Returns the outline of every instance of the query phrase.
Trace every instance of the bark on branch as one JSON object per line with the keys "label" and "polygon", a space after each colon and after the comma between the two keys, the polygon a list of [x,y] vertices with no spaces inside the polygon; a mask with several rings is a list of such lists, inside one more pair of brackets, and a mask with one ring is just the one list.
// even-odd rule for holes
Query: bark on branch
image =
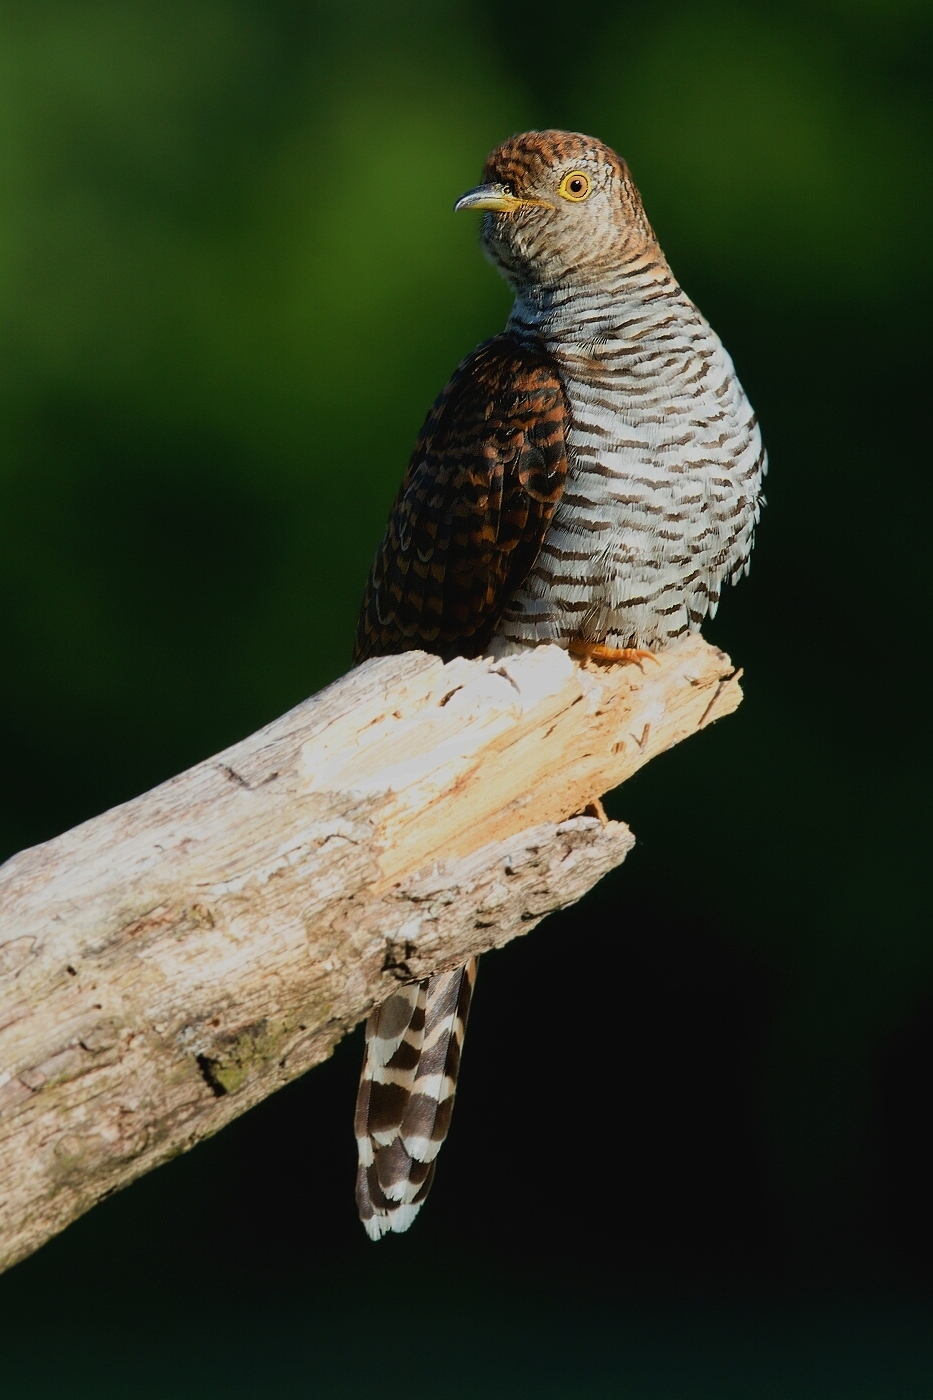
{"label": "bark on branch", "polygon": [[401,979],[419,978],[500,945],[581,896],[624,857],[634,840],[626,827],[585,810],[656,754],[735,708],[742,695],[727,657],[694,636],[643,667],[583,669],[555,647],[501,660],[441,662],[420,652],[369,662],[258,733],[155,789],[43,845],[22,852],[0,869],[0,1268],[24,1256],[100,1199],[206,1136],[318,1061]]}

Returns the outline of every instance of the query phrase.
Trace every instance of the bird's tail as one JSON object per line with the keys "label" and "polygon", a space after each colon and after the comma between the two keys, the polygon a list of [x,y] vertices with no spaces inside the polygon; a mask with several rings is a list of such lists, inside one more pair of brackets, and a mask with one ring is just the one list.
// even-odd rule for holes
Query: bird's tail
{"label": "bird's tail", "polygon": [[370,1015],[366,1028],[366,1050],[356,1108],[355,1127],[359,1156],[356,1194],[360,1217],[370,1237],[376,1240],[389,1231],[402,1232],[411,1225],[432,1184],[436,1157],[448,1131],[456,1088],[463,1039],[478,962],[473,958],[464,966],[400,988]]}

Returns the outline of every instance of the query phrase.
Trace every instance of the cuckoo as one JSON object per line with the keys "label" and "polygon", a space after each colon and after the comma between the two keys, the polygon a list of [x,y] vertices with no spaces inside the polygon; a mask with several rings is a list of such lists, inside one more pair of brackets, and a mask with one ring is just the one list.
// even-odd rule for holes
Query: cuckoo
{"label": "cuckoo", "polygon": [[[722,587],[747,573],[767,463],[756,418],[722,343],[671,273],[624,160],[596,138],[549,129],[511,137],[488,156],[481,184],[458,199],[454,210],[482,210],[482,246],[515,295],[506,328],[464,358],[425,419],[370,573],[358,623],[354,661],[418,648],[446,658],[498,654],[548,642],[600,663],[641,661],[715,614]],[[370,1237],[407,1229],[426,1197],[450,1119],[476,963],[401,987],[370,1015],[356,1117],[358,1210]]]}

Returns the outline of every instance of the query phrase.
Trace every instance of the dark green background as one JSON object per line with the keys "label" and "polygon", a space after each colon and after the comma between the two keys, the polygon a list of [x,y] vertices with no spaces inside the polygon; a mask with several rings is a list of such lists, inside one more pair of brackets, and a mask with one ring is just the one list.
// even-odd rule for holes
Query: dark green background
{"label": "dark green background", "polygon": [[257,727],[345,670],[363,578],[423,413],[460,356],[503,324],[509,298],[476,249],[476,220],[449,214],[492,146],[515,129],[558,124],[599,134],[627,156],[674,270],[725,339],[763,423],[773,467],[753,571],[707,632],[747,669],[746,702],[736,717],[652,765],[610,801],[640,839],[627,864],[582,904],[483,964],[453,1131],[430,1203],[410,1235],[371,1247],[353,1217],[351,1120],[358,1035],[323,1066],[194,1152],[106,1203],[0,1281],[0,1389],[14,1397],[402,1396],[911,1397],[932,1389],[930,1079],[933,1072],[933,973],[926,880],[926,685],[919,648],[929,614],[930,6],[910,0],[817,0],[751,4],[345,0],[5,0],[0,20],[0,606],[3,622],[0,841],[8,854],[135,794]]}

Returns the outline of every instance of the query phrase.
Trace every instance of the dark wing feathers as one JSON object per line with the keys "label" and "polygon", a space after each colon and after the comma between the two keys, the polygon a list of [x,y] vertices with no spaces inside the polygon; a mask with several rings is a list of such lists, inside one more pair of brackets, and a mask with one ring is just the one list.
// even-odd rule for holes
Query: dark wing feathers
{"label": "dark wing feathers", "polygon": [[[568,472],[564,433],[569,410],[554,363],[547,355],[504,334],[485,343],[464,360],[431,410],[420,435],[371,572],[358,625],[354,660],[419,648],[444,656],[481,654],[509,598],[532,569]],[[464,967],[398,988],[368,1019],[366,1053],[356,1112],[359,1159],[357,1198],[361,1218],[371,1238],[407,1229],[431,1187],[436,1157],[448,1129],[476,964],[474,959]]]}
{"label": "dark wing feathers", "polygon": [[419,648],[444,657],[482,653],[508,600],[533,567],[552,514],[564,488],[567,471],[565,436],[568,407],[555,364],[547,354],[504,333],[484,343],[462,362],[432,408],[420,434],[371,571],[358,624],[354,660]]}

